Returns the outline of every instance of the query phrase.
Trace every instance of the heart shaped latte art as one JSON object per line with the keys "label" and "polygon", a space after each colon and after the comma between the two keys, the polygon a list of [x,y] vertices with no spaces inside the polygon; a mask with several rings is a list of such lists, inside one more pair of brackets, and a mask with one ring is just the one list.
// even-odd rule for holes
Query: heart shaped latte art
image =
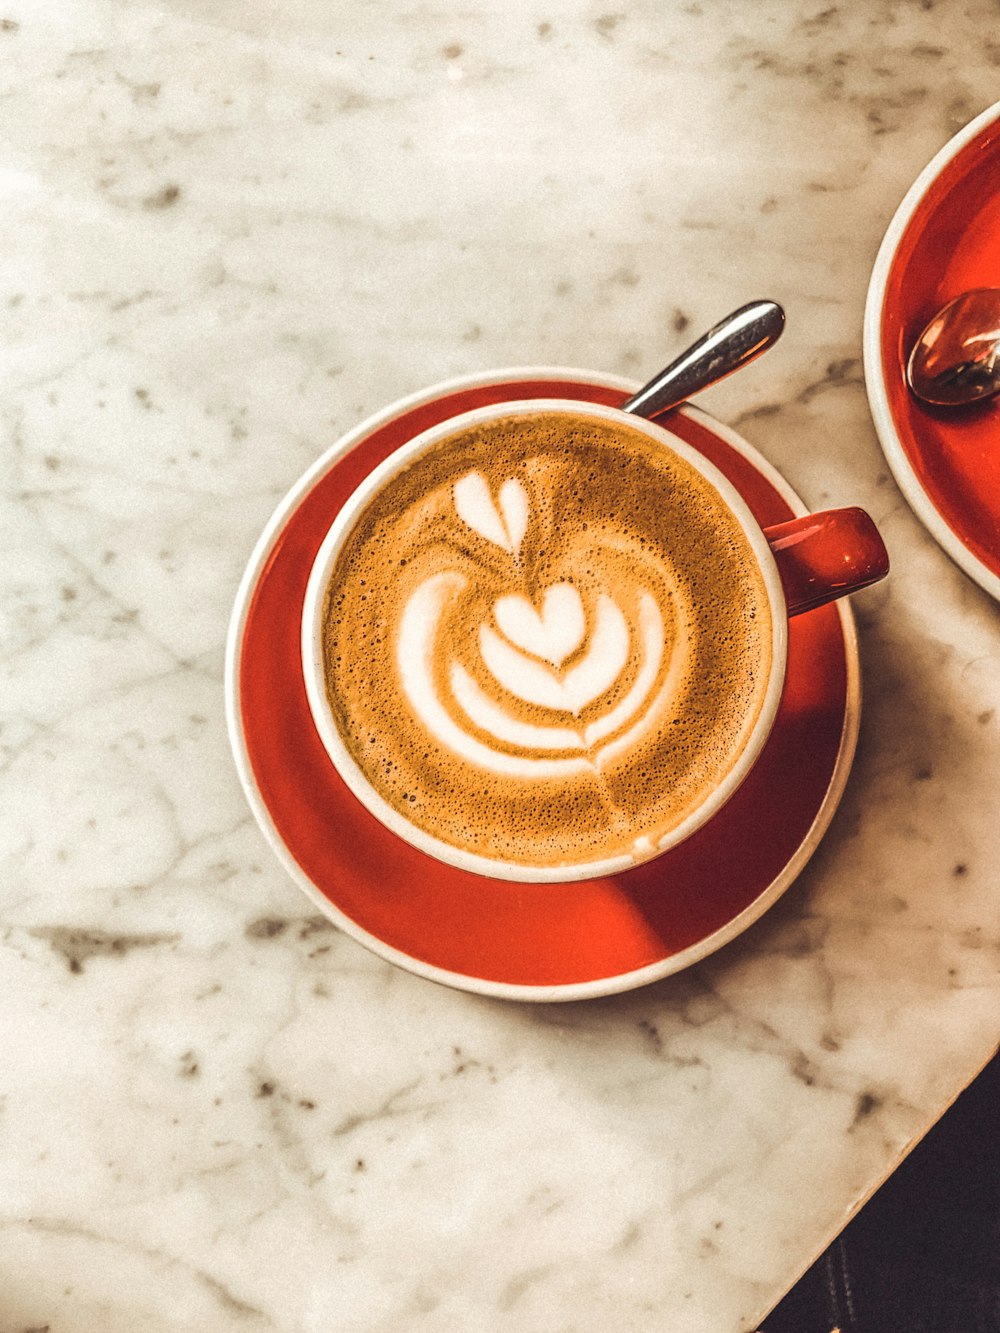
{"label": "heart shaped latte art", "polygon": [[[483,663],[502,689],[524,703],[576,715],[610,689],[629,658],[630,636],[628,624],[616,602],[605,593],[598,596],[590,636],[581,600],[571,584],[558,584],[549,589],[543,607],[548,613],[543,620],[523,597],[501,599],[515,605],[507,605],[505,620],[522,638],[508,635],[518,647],[502,639],[488,624],[480,627],[480,649]],[[549,668],[548,661],[558,668],[587,636],[585,654],[563,675]],[[559,588],[569,589],[569,594],[553,596]],[[572,645],[564,655],[557,652],[568,644]],[[565,621],[560,618],[562,608],[567,612]],[[547,655],[555,648],[556,657]]]}
{"label": "heart shaped latte art", "polygon": [[480,472],[474,471],[467,474],[455,483],[452,493],[456,511],[465,524],[482,537],[512,554],[517,554],[527,528],[529,516],[529,500],[523,485],[517,478],[508,478],[500,488],[496,502],[493,498],[487,480]]}
{"label": "heart shaped latte art", "polygon": [[[596,769],[637,742],[665,706],[683,672],[685,655],[668,648],[662,609],[648,589],[636,584],[621,605],[610,588],[589,596],[587,606],[574,583],[564,578],[543,589],[534,602],[519,591],[499,595],[477,631],[478,660],[453,657],[442,672],[438,666],[445,622],[470,590],[468,575],[457,570],[437,572],[416,587],[404,607],[397,644],[397,661],[404,690],[432,735],[453,752],[480,768],[523,778],[567,778],[586,769]],[[510,555],[512,582],[523,582],[519,551],[531,519],[527,488],[515,477],[506,478],[494,494],[482,474],[472,471],[453,484],[453,508],[466,527]]]}
{"label": "heart shaped latte art", "polygon": [[559,583],[549,587],[543,595],[541,609],[537,610],[528,599],[520,595],[503,596],[495,602],[494,613],[497,624],[507,639],[523,651],[558,667],[580,647],[586,631],[586,620],[582,601],[576,588],[571,583]]}

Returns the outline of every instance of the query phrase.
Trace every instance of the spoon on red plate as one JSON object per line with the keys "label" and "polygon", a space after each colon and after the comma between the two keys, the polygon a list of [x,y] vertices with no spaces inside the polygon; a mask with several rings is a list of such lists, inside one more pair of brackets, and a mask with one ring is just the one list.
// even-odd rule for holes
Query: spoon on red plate
{"label": "spoon on red plate", "polygon": [[917,398],[932,405],[954,407],[980,402],[1000,393],[1000,288],[980,288],[967,291],[947,302],[928,323],[914,344],[906,366],[907,385]]}

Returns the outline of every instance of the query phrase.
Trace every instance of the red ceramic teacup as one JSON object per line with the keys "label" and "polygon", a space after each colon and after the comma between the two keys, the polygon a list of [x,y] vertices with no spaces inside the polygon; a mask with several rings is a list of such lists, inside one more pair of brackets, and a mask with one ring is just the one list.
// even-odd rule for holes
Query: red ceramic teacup
{"label": "red ceramic teacup", "polygon": [[[713,465],[663,427],[608,406],[554,399],[495,404],[451,419],[409,440],[365,479],[334,519],[312,569],[302,615],[302,661],[311,714],[331,761],[350,790],[376,818],[408,843],[448,864],[491,877],[534,882],[582,880],[618,872],[678,845],[718,811],[752,770],[775,720],[785,682],[788,618],[874,583],[889,571],[885,548],[871,519],[858,508],[824,511],[762,530],[737,490]],[[505,473],[492,477],[489,452],[480,466],[463,460],[454,480],[438,485],[431,507],[440,550],[455,550],[455,571],[444,570],[418,579],[401,547],[380,590],[369,580],[361,597],[373,599],[362,624],[377,626],[372,654],[386,653],[373,676],[340,690],[330,658],[330,581],[343,599],[353,596],[343,570],[364,556],[360,533],[372,532],[372,515],[384,512],[378,531],[392,526],[400,497],[473,441],[530,437],[543,423],[546,432],[565,430],[567,457],[579,454],[581,438],[609,433],[626,458],[623,476],[657,479],[664,468],[664,525],[675,498],[698,492],[719,531],[719,560],[737,546],[757,596],[756,656],[746,682],[734,676],[734,692],[751,698],[726,753],[694,795],[654,828],[629,813],[623,837],[591,855],[550,854],[542,834],[529,844],[544,854],[477,845],[434,812],[444,762],[473,790],[481,772],[484,796],[505,783],[517,783],[523,823],[526,792],[537,782],[539,810],[552,808],[552,792],[605,770],[635,735],[688,734],[684,707],[702,708],[701,697],[659,648],[656,595],[629,587],[632,558],[638,581],[665,588],[674,576],[682,613],[668,615],[673,641],[695,632],[676,628],[698,616],[698,635],[726,639],[732,625],[714,623],[693,594],[685,604],[685,578],[697,589],[698,568],[657,580],[672,539],[654,532],[659,564],[649,575],[647,543],[634,534],[573,547],[590,553],[578,577],[565,562],[552,575],[552,545],[567,545],[567,506],[542,494],[540,476],[549,474],[527,446]],[[397,712],[440,760],[426,789],[412,776],[399,800],[354,734],[351,707],[364,711],[371,691],[398,695]],[[480,624],[458,615],[479,566],[488,571],[490,591]],[[529,534],[548,515],[543,584],[527,582],[525,565],[538,558]],[[704,522],[679,528],[681,546],[701,541]],[[462,643],[448,641],[452,624],[464,626]],[[505,560],[511,585],[502,587]],[[667,721],[680,730],[663,734]]]}

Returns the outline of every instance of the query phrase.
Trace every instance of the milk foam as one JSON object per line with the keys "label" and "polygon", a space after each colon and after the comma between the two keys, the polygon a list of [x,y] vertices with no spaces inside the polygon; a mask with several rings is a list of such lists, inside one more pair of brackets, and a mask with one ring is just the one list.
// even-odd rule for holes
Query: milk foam
{"label": "milk foam", "polygon": [[770,611],[759,571],[745,536],[701,475],[640,432],[582,418],[540,415],[488,424],[446,442],[392,481],[360,519],[345,547],[327,594],[324,641],[330,700],[346,745],[375,789],[421,829],[476,854],[536,864],[561,864],[630,852],[670,830],[732,766],[759,710],[770,658]]}
{"label": "milk foam", "polygon": [[499,506],[494,504],[487,481],[481,473],[473,471],[457,481],[452,489],[456,511],[466,524],[483,537],[513,554],[517,553],[527,528],[529,513],[529,501],[523,486],[516,478],[509,478],[501,485],[498,496]]}
{"label": "milk foam", "polygon": [[[590,703],[605,694],[623,670],[629,657],[630,635],[624,616],[611,598],[601,593],[598,600],[592,633],[583,659],[562,675],[548,667],[553,658],[545,651],[533,655],[505,639],[488,624],[480,626],[479,637],[483,662],[500,687],[523,702],[552,710],[569,712],[576,716]],[[556,619],[551,628],[558,634],[559,623]]]}

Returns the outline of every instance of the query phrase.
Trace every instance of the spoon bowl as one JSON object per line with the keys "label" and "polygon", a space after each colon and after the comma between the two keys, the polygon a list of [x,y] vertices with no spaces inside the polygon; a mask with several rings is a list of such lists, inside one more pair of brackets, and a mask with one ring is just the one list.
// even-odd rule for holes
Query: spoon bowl
{"label": "spoon bowl", "polygon": [[937,406],[958,407],[984,401],[1000,393],[1000,288],[977,288],[965,292],[946,303],[927,324],[916,341],[907,362],[906,377],[909,390],[921,401]]}

